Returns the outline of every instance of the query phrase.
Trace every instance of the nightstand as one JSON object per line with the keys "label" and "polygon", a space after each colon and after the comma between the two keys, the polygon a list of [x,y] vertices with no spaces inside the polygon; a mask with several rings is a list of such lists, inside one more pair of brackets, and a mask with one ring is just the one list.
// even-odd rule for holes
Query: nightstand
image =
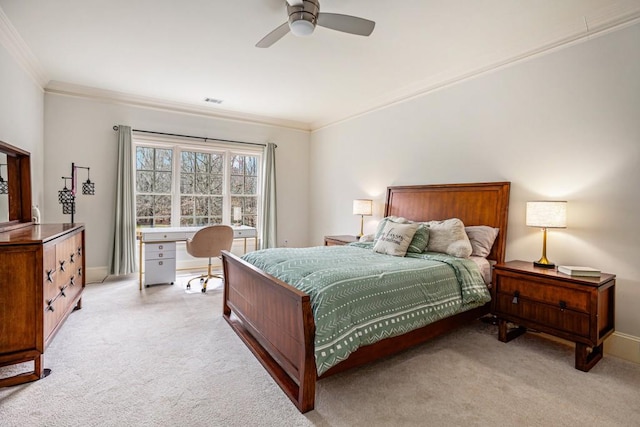
{"label": "nightstand", "polygon": [[[587,372],[603,357],[603,340],[614,332],[615,275],[603,273],[600,277],[579,277],[562,274],[553,269],[535,268],[532,262],[520,261],[511,261],[506,263],[496,265],[493,272],[492,303],[492,312],[498,319],[500,341],[507,342],[526,332],[526,328],[532,329],[575,342],[575,369]],[[514,323],[517,327],[509,329],[508,322]]]}
{"label": "nightstand", "polygon": [[324,242],[325,246],[344,245],[355,242],[359,241],[359,237],[350,235],[336,235],[334,236],[324,236]]}

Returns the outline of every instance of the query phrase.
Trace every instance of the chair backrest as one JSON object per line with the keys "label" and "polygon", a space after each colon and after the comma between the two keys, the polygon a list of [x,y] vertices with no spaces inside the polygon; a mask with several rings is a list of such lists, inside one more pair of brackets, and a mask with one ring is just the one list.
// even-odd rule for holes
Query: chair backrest
{"label": "chair backrest", "polygon": [[191,256],[203,258],[208,257],[217,257],[221,256],[221,251],[224,250],[230,251],[233,241],[234,233],[232,227],[225,225],[213,225],[204,227],[196,232],[193,237],[187,240],[186,245],[186,250]]}

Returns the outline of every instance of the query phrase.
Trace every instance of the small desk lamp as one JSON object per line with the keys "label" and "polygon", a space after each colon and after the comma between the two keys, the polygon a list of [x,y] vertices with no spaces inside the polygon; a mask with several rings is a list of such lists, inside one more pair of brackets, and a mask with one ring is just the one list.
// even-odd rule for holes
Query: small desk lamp
{"label": "small desk lamp", "polygon": [[526,204],[526,226],[543,228],[543,238],[542,257],[537,261],[533,263],[535,267],[550,268],[554,268],[555,264],[549,261],[546,257],[547,228],[566,228],[566,209],[567,201],[533,201]]}
{"label": "small desk lamp", "polygon": [[363,216],[372,216],[372,200],[368,199],[355,199],[353,202],[353,215],[361,215],[361,225],[359,237],[363,236]]}

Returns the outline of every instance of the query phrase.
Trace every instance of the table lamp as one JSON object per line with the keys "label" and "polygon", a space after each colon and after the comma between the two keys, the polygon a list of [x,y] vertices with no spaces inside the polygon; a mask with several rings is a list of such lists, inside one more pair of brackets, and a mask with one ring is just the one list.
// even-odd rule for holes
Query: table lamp
{"label": "table lamp", "polygon": [[549,261],[546,256],[547,228],[566,228],[566,201],[534,201],[526,203],[526,226],[543,228],[543,238],[542,257],[537,261],[533,263],[535,267],[550,268],[554,268],[555,264]]}
{"label": "table lamp", "polygon": [[372,216],[372,200],[368,199],[355,199],[353,202],[353,215],[361,215],[361,225],[359,237],[363,236],[363,216]]}

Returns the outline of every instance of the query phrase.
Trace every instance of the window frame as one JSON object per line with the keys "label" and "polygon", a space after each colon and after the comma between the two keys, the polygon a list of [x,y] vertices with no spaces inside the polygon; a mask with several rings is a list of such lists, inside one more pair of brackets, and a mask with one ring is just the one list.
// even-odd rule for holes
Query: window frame
{"label": "window frame", "polygon": [[[180,164],[183,151],[194,151],[210,153],[220,153],[224,155],[222,203],[223,203],[222,216],[222,224],[233,225],[231,199],[236,196],[231,194],[231,159],[233,155],[253,156],[257,157],[257,177],[256,198],[257,212],[255,228],[259,230],[262,217],[263,148],[259,146],[252,148],[210,139],[203,141],[196,141],[177,138],[137,134],[133,132],[132,140],[134,180],[134,198],[138,197],[137,184],[137,174],[136,155],[138,147],[150,147],[172,150],[171,185],[171,220],[170,227],[180,227],[181,208],[180,197]],[[137,213],[136,215],[136,228],[143,228],[148,226],[137,226]],[[137,200],[134,199],[134,205],[137,211]]]}

